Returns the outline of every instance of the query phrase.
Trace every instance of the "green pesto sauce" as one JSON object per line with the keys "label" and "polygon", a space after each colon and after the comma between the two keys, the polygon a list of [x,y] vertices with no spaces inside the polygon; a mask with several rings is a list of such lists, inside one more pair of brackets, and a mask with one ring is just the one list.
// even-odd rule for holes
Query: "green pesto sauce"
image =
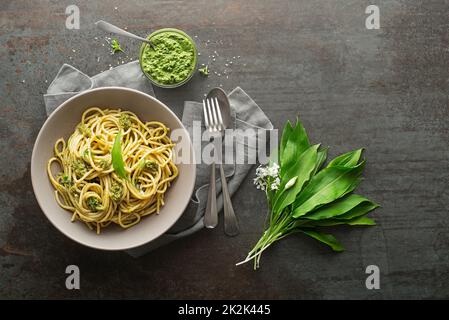
{"label": "green pesto sauce", "polygon": [[186,37],[176,32],[170,31],[167,31],[156,34],[150,38],[156,49],[153,49],[150,45],[146,45],[142,53],[141,61],[143,70],[149,75],[151,79],[158,83],[166,85],[173,85],[181,82],[188,78],[194,70],[196,61],[194,44]]}

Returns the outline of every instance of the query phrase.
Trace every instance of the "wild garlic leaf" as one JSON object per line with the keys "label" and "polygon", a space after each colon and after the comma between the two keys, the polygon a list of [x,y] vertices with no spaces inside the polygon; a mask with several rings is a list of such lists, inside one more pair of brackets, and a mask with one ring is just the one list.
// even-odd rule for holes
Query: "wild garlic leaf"
{"label": "wild garlic leaf", "polygon": [[366,202],[364,202],[355,207],[349,211],[341,215],[335,217],[336,219],[343,220],[352,219],[356,217],[362,216],[379,207],[379,205],[370,201]]}
{"label": "wild garlic leaf", "polygon": [[[311,174],[315,167],[319,145],[310,146],[305,152],[303,152],[296,162],[292,164],[292,165],[281,179],[281,183],[278,192],[274,195],[272,212],[278,213],[284,209],[287,206],[294,202],[297,195],[301,190],[304,185],[310,178]],[[286,185],[292,178],[297,177],[294,184],[291,188],[285,189]]]}
{"label": "wild garlic leaf", "polygon": [[122,155],[121,144],[122,135],[122,131],[118,131],[120,132],[116,135],[111,153],[112,163],[114,169],[118,176],[122,178],[127,180],[128,178],[126,173],[125,166]]}
{"label": "wild garlic leaf", "polygon": [[317,159],[315,167],[311,175],[312,176],[313,176],[320,170],[327,158],[327,154],[329,147],[324,147],[326,148],[319,149],[317,153]]}
{"label": "wild garlic leaf", "polygon": [[[280,157],[281,177],[285,172],[289,170],[290,166],[296,162],[301,154],[310,147],[309,141],[306,133],[301,123],[298,119],[294,128],[292,132],[288,133],[288,138],[286,142],[285,141],[285,146],[282,150],[282,154]],[[281,148],[282,146],[282,140],[281,142]]]}
{"label": "wild garlic leaf", "polygon": [[363,162],[353,168],[341,167],[329,167],[322,170],[310,180],[310,181],[304,189],[298,196],[293,204],[293,217],[297,218],[304,215],[321,206],[329,203],[340,198],[349,192],[353,191],[358,184],[360,174],[362,173],[365,163]]}
{"label": "wild garlic leaf", "polygon": [[356,217],[352,219],[345,220],[333,219],[328,219],[316,221],[309,221],[302,226],[306,227],[310,226],[319,227],[327,227],[341,225],[362,226],[371,226],[376,225],[375,221],[370,218],[363,216],[359,217]]}
{"label": "wild garlic leaf", "polygon": [[293,131],[293,128],[290,121],[287,121],[284,127],[281,138],[279,149],[279,157],[280,161],[279,162],[281,166],[283,161],[282,161],[284,157],[284,153],[287,143],[288,140]]}
{"label": "wild garlic leaf", "polygon": [[357,165],[361,157],[363,150],[363,148],[361,148],[341,155],[337,157],[330,162],[327,167],[340,166],[349,167],[353,167]]}
{"label": "wild garlic leaf", "polygon": [[333,250],[338,252],[345,251],[343,247],[334,236],[330,234],[326,234],[312,229],[301,229],[300,231],[309,236],[327,245],[333,249]]}
{"label": "wild garlic leaf", "polygon": [[[348,220],[356,216],[364,214],[378,207],[378,205],[372,202],[366,198],[362,196],[355,194],[350,194],[327,205],[323,206],[312,212],[307,214],[303,217],[304,219],[315,220],[327,219],[336,217],[340,218],[344,216],[349,217]],[[361,209],[368,210],[363,213],[359,214],[359,212],[364,212],[360,210]],[[356,210],[354,209],[359,208],[357,210],[351,213],[352,210]],[[352,214],[346,216],[346,215],[350,213]],[[356,211],[358,213],[354,215]]]}

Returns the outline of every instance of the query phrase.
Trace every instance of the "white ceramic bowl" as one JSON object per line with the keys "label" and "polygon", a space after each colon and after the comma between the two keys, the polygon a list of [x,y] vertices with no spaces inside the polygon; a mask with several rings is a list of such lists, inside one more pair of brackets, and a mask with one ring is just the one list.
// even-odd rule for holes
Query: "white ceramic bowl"
{"label": "white ceramic bowl", "polygon": [[[157,238],[165,232],[178,220],[189,203],[195,183],[196,169],[192,144],[187,131],[177,117],[170,109],[157,99],[136,90],[118,87],[107,87],[90,90],[79,94],[69,99],[56,109],[48,118],[40,130],[34,145],[31,162],[31,175],[34,192],[41,209],[54,226],[71,239],[89,247],[105,250],[122,250],[134,248],[147,243]],[[185,163],[178,163],[179,175],[165,195],[165,204],[162,208],[159,215],[154,214],[143,218],[138,224],[128,229],[123,229],[117,226],[110,226],[103,229],[101,234],[97,234],[80,221],[71,222],[71,213],[61,208],[56,202],[54,190],[47,175],[47,162],[53,155],[53,150],[56,140],[63,136],[66,140],[72,134],[76,126],[80,122],[82,113],[91,106],[128,110],[136,114],[141,120],[146,121],[156,120],[162,122],[172,130],[179,129],[182,141],[187,142],[190,149],[190,160]],[[179,146],[178,144],[175,148],[175,154]]]}

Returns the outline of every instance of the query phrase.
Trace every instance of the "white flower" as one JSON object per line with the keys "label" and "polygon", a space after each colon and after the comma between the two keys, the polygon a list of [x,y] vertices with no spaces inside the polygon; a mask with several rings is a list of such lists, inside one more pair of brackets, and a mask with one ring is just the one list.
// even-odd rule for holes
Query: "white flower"
{"label": "white flower", "polygon": [[256,178],[253,179],[254,184],[256,185],[257,189],[264,190],[278,190],[280,185],[279,170],[279,165],[276,163],[274,163],[270,166],[259,166],[256,170]]}
{"label": "white flower", "polygon": [[263,178],[267,176],[268,175],[268,171],[266,167],[259,166],[256,170],[256,176],[261,177],[259,178]]}
{"label": "white flower", "polygon": [[266,182],[265,177],[258,175],[257,177],[253,179],[254,184],[256,185],[257,189],[265,190],[266,184]]}
{"label": "white flower", "polygon": [[271,190],[278,190],[279,188],[280,183],[280,179],[281,178],[277,177],[273,180],[275,181],[272,181],[271,186],[270,185]]}
{"label": "white flower", "polygon": [[267,168],[268,174],[270,176],[274,178],[278,176],[279,172],[279,165],[277,163],[273,163],[270,167]]}

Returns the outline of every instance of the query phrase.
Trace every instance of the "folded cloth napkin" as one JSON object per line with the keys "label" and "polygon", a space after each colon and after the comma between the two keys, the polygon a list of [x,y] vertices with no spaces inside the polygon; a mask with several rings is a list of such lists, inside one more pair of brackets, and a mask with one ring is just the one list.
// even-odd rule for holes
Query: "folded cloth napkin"
{"label": "folded cloth napkin", "polygon": [[[150,83],[142,73],[138,61],[134,61],[103,72],[92,77],[88,76],[70,65],[64,64],[50,85],[44,98],[47,115],[54,111],[59,105],[74,95],[93,88],[109,86],[118,86],[132,88],[154,96],[154,92]],[[181,217],[170,230],[157,239],[145,245],[128,250],[127,253],[134,257],[138,257],[156,248],[194,233],[203,228],[203,217],[207,202],[209,175],[208,165],[199,160],[202,148],[209,141],[203,141],[201,145],[201,151],[196,148],[197,168],[197,174],[193,196],[187,208]],[[234,129],[241,129],[246,134],[240,135],[235,135],[234,146],[243,150],[244,155],[248,156],[248,150],[254,146],[254,139],[261,139],[261,135],[248,136],[248,132],[259,130],[271,130],[273,127],[270,121],[258,106],[241,88],[236,87],[228,96],[230,102]],[[252,164],[225,164],[224,168],[230,194],[234,194],[252,167]],[[194,123],[202,123],[202,104],[190,101],[185,101],[182,121],[192,137],[194,133]],[[223,208],[223,202],[221,192],[221,184],[217,179],[217,206],[219,211]],[[238,215],[238,208],[235,213]]]}

